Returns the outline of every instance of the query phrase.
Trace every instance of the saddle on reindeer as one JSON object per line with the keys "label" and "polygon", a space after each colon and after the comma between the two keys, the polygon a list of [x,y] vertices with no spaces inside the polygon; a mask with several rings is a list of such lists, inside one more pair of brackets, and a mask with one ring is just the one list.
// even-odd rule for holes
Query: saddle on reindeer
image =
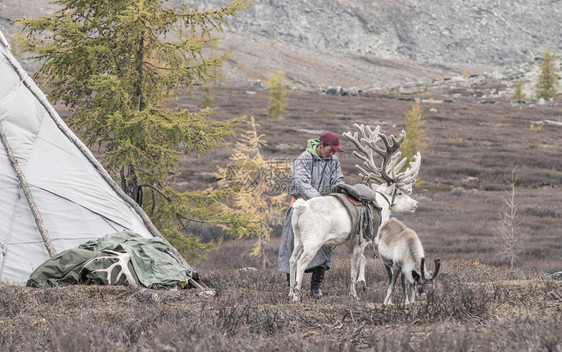
{"label": "saddle on reindeer", "polygon": [[381,207],[376,204],[376,193],[368,186],[364,184],[348,185],[350,184],[339,184],[332,187],[330,196],[336,197],[346,209],[351,220],[352,225],[349,240],[358,234],[360,243],[366,241],[372,241],[381,223]]}

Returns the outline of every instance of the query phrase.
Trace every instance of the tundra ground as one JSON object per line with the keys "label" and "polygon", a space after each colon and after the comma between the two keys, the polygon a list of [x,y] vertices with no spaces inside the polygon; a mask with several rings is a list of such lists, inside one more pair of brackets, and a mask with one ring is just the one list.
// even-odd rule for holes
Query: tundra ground
{"label": "tundra ground", "polygon": [[[215,290],[212,296],[195,289],[180,291],[155,291],[156,295],[138,295],[135,289],[124,287],[67,287],[34,289],[1,284],[0,289],[0,351],[373,351],[562,351],[562,281],[547,279],[548,274],[562,270],[561,220],[562,127],[550,122],[560,120],[562,105],[556,100],[545,105],[488,96],[499,87],[473,86],[443,94],[439,92],[416,95],[368,94],[359,97],[318,95],[312,92],[292,92],[284,120],[270,119],[265,114],[269,93],[261,88],[221,88],[212,92],[218,118],[254,115],[268,144],[263,153],[276,161],[299,156],[307,140],[328,129],[339,133],[353,129],[353,123],[380,124],[384,132],[398,134],[404,127],[403,116],[420,97],[429,147],[422,154],[421,181],[412,194],[421,204],[416,213],[400,215],[400,219],[418,232],[430,265],[436,257],[442,261],[434,304],[422,300],[410,305],[382,306],[386,288],[386,274],[379,259],[373,259],[372,248],[367,251],[367,287],[355,301],[349,295],[349,255],[344,248],[337,248],[323,287],[324,297],[317,299],[305,294],[300,304],[289,301],[286,277],[275,270],[280,228],[276,229],[265,251],[266,265],[262,266],[262,258],[248,257],[253,241],[227,239],[206,261],[193,264],[205,283]],[[513,169],[516,175],[517,230],[523,237],[514,269],[510,269],[495,235]],[[217,166],[228,164],[229,148],[216,149],[210,157],[183,159],[177,179],[177,189],[212,187]],[[352,145],[341,139],[345,153],[339,155],[348,184],[357,183]],[[179,108],[198,109],[202,94],[169,102]],[[200,235],[216,239],[223,234],[207,230]],[[394,302],[400,302],[399,284]],[[303,284],[308,289],[309,274]]]}

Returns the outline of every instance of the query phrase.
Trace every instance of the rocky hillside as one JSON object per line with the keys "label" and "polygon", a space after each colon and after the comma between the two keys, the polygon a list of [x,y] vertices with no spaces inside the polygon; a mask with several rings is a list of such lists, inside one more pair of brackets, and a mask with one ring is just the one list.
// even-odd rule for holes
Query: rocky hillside
{"label": "rocky hillside", "polygon": [[[549,45],[555,48],[562,48],[562,4],[556,0],[505,1],[493,0],[450,1],[446,0],[429,1],[415,0],[385,1],[379,0],[286,0],[282,1],[256,0],[255,5],[234,24],[235,32],[252,33],[271,39],[282,41],[326,52],[332,51],[372,55],[385,58],[431,62],[467,64],[465,63],[500,65],[522,62],[541,54]],[[216,7],[225,1],[202,1]]]}
{"label": "rocky hillside", "polygon": [[[390,90],[398,88],[408,91],[412,87],[429,87],[454,77],[478,75],[478,79],[502,80],[509,87],[515,79],[522,77],[530,84],[536,75],[530,72],[537,69],[535,61],[550,45],[559,57],[562,50],[562,5],[559,0],[516,0],[509,2],[494,0],[447,1],[397,0],[255,0],[254,5],[234,21],[221,44],[223,49],[235,49],[231,59],[225,68],[226,84],[244,85],[267,78],[272,72],[283,69],[294,87],[302,89],[316,89],[320,86],[358,87],[364,90]],[[17,29],[9,23],[8,18],[33,17],[52,13],[55,7],[46,0],[1,0],[0,5],[0,30],[12,35]],[[227,4],[229,0],[204,0],[196,2],[197,9],[216,8]]]}
{"label": "rocky hillside", "polygon": [[[532,64],[550,46],[558,53],[562,48],[562,21],[562,5],[557,0],[540,0],[504,2],[496,0],[448,1],[441,0],[429,2],[418,0],[385,1],[377,0],[288,0],[282,1],[256,0],[254,6],[232,24],[233,33],[228,35],[231,45],[239,49],[240,58],[256,64],[248,53],[246,42],[252,42],[252,53],[267,53],[269,63],[260,63],[269,73],[275,69],[274,64],[285,69],[291,76],[299,58],[307,69],[301,69],[293,80],[312,83],[306,72],[319,71],[317,83],[350,85],[356,83],[364,87],[382,85],[388,87],[399,85],[426,84],[447,76],[471,73],[483,73],[493,76],[503,75],[522,77],[532,68]],[[200,9],[220,6],[226,1],[206,0]],[[246,72],[246,77],[255,72]]]}

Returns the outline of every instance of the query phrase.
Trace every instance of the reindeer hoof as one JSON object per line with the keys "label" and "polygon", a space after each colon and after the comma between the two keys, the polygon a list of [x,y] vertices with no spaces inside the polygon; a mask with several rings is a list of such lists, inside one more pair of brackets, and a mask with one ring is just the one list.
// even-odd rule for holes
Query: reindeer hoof
{"label": "reindeer hoof", "polygon": [[363,280],[359,280],[361,281],[357,281],[357,285],[360,290],[365,291],[366,291],[366,282]]}
{"label": "reindeer hoof", "polygon": [[295,288],[292,288],[289,293],[289,298],[292,299],[293,302],[300,302],[300,291]]}

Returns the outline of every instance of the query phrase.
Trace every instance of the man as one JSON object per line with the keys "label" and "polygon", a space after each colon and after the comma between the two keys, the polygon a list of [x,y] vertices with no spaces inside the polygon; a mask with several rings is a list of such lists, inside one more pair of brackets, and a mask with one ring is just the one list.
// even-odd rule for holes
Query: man
{"label": "man", "polygon": [[[317,197],[328,195],[333,185],[344,183],[344,178],[339,160],[334,154],[343,150],[339,145],[339,138],[336,133],[328,131],[321,134],[319,139],[311,139],[307,141],[307,149],[296,159],[291,167],[292,177],[292,183],[291,194],[293,198],[291,206],[298,197],[306,200]],[[316,297],[322,297],[321,286],[326,270],[330,268],[332,251],[330,247],[324,246],[317,253],[304,272],[312,272],[311,283],[311,293]],[[278,258],[278,270],[287,274],[287,281],[289,278],[290,266],[289,262],[294,246],[294,236],[292,228],[292,220],[293,208],[291,207],[287,212],[283,227]]]}

